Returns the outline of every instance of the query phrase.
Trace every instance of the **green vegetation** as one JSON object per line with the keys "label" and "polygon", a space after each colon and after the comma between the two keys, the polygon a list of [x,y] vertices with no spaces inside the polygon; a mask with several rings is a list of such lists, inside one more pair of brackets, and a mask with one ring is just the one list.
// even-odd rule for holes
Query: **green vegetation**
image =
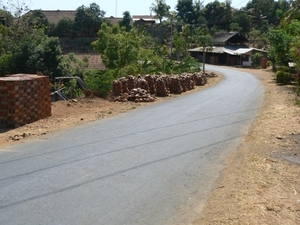
{"label": "green vegetation", "polygon": [[[149,26],[135,26],[132,22],[130,11],[123,12],[123,19],[113,24],[105,17],[105,10],[95,3],[79,6],[76,10],[75,19],[64,18],[55,24],[49,22],[42,10],[29,11],[25,2],[18,6],[13,4],[7,5],[0,11],[0,76],[15,73],[42,73],[49,76],[52,82],[58,76],[76,76],[84,79],[89,89],[102,95],[108,95],[113,80],[122,76],[142,74],[179,74],[183,72],[199,71],[201,64],[189,56],[187,50],[195,47],[210,48],[212,44],[212,35],[220,31],[239,31],[249,39],[251,47],[268,49],[268,58],[274,69],[277,68],[276,79],[277,83],[286,84],[291,82],[293,77],[281,66],[288,66],[288,62],[295,62],[300,72],[300,0],[251,0],[239,9],[233,6],[229,0],[221,1],[216,0],[204,5],[204,2],[196,0],[178,0],[174,11],[170,11],[171,7],[167,4],[167,0],[153,0],[150,9],[160,24]],[[105,67],[102,71],[91,69],[88,57],[79,60],[74,54],[63,55],[62,47],[67,52],[87,52],[95,51],[100,53]],[[253,67],[259,67],[261,55],[258,53],[252,56]],[[76,96],[81,95],[72,82],[67,84]],[[205,71],[205,62],[201,69]],[[298,75],[298,86],[300,80]]]}
{"label": "green vegetation", "polygon": [[252,57],[252,65],[255,69],[256,68],[260,67],[260,62],[262,57],[263,57],[262,53],[259,52],[255,53]]}

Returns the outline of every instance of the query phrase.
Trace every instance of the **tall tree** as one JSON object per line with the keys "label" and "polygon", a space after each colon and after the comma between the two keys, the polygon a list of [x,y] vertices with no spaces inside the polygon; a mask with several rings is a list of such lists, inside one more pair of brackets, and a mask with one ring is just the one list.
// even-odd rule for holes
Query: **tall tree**
{"label": "tall tree", "polygon": [[141,48],[141,43],[142,41],[135,30],[131,30],[130,32],[122,31],[118,25],[112,27],[108,27],[106,23],[102,23],[101,29],[98,33],[98,38],[93,44],[94,48],[101,53],[104,65],[109,69],[119,69],[138,61],[139,57],[139,51]]}
{"label": "tall tree", "polygon": [[103,21],[105,15],[105,11],[101,10],[99,5],[95,4],[97,3],[93,3],[88,7],[87,7],[83,5],[77,8],[77,11],[75,16],[74,29],[77,34],[87,36],[96,36],[97,33],[100,28]]}
{"label": "tall tree", "polygon": [[233,13],[233,22],[238,24],[238,28],[239,26],[241,29],[240,31],[244,33],[248,33],[250,31],[251,27],[251,19],[247,13],[241,10],[240,10]]}
{"label": "tall tree", "polygon": [[296,19],[300,20],[300,0],[296,0],[298,1],[293,2],[292,7],[285,13],[284,17],[281,22],[282,25],[284,26],[288,25],[291,20]]}
{"label": "tall tree", "polygon": [[232,22],[232,14],[231,1],[229,0],[224,1],[226,2],[220,2],[217,0],[213,1],[215,2],[211,2],[206,5],[204,11],[205,19],[206,17],[208,27],[211,28],[215,26],[220,30],[230,30],[229,26]]}
{"label": "tall tree", "polygon": [[193,0],[178,0],[176,7],[176,9],[178,12],[178,16],[181,20],[184,23],[191,24],[195,24],[197,20],[197,17],[195,13]]}
{"label": "tall tree", "polygon": [[163,18],[168,16],[169,12],[170,6],[166,4],[165,0],[155,0],[155,3],[152,3],[151,8],[150,6],[150,11],[155,13],[155,18],[159,19],[161,25]]}
{"label": "tall tree", "polygon": [[132,18],[129,12],[130,11],[126,11],[123,13],[123,17],[122,19],[119,23],[120,27],[125,27],[126,31],[129,32],[131,30],[132,26],[131,27]]}
{"label": "tall tree", "polygon": [[289,10],[291,1],[287,0],[281,0],[277,1],[273,0],[253,0],[249,1],[244,9],[246,11],[250,13],[248,14],[252,17],[253,21],[253,27],[256,29],[260,29],[261,26],[265,24],[274,25],[276,26],[279,25],[281,19],[283,14]]}

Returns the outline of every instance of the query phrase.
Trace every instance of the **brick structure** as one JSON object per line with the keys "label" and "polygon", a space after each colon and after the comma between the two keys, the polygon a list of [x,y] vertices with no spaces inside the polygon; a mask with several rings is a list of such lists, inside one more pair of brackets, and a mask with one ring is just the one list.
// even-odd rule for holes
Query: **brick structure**
{"label": "brick structure", "polygon": [[50,84],[49,77],[41,75],[21,74],[14,75],[10,75],[5,77],[0,77],[0,126],[14,128],[51,116],[51,107]]}

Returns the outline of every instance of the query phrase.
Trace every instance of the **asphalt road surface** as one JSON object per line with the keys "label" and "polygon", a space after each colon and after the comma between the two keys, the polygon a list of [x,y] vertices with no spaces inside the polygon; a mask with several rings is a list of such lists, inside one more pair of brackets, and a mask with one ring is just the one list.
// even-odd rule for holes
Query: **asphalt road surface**
{"label": "asphalt road surface", "polygon": [[226,156],[235,151],[246,135],[248,127],[262,105],[263,87],[257,79],[250,74],[223,67],[207,66],[207,69],[221,72],[225,75],[222,82],[208,89],[163,102],[136,109],[115,117],[98,121],[66,131],[48,135],[42,139],[31,141],[18,145],[0,149],[0,225],[34,225],[38,224],[77,225],[163,225],[190,224],[200,214],[202,205],[215,186],[216,180],[224,166]]}

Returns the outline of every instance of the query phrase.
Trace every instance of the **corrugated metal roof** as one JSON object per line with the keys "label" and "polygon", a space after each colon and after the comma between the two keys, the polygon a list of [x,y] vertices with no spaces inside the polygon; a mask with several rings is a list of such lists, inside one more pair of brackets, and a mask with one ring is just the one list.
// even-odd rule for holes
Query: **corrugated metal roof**
{"label": "corrugated metal roof", "polygon": [[[262,52],[266,52],[266,51],[259,49],[253,48],[246,46],[235,46],[228,45],[224,46],[215,46],[211,48],[207,48],[207,52],[216,53],[220,53],[218,54],[225,53],[232,55],[241,55],[246,54],[254,50],[257,51]],[[203,52],[203,48],[201,47],[197,47],[199,48],[190,49],[187,51],[192,52]]]}

